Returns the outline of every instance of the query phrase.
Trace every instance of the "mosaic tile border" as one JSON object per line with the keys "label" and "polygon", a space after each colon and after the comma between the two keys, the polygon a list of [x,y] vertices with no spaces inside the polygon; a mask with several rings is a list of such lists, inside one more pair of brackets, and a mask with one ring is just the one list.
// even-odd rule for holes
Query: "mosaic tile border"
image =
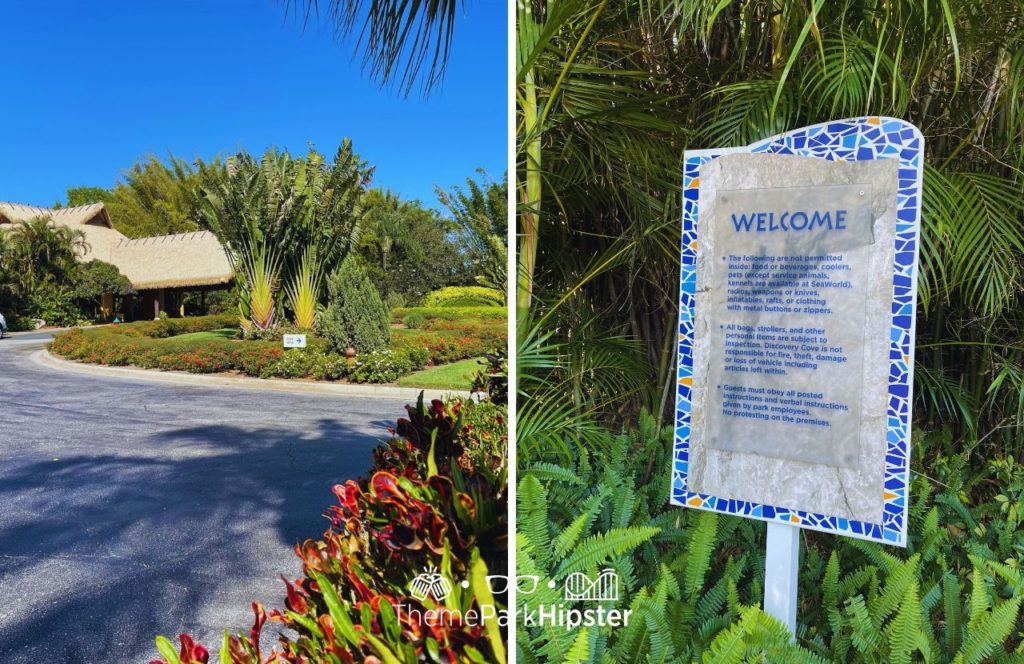
{"label": "mosaic tile border", "polygon": [[[685,152],[684,160],[676,426],[671,498],[673,504],[769,521],[783,521],[805,528],[906,547],[914,339],[917,290],[916,274],[919,240],[924,140],[918,128],[904,121],[888,117],[870,116],[816,124],[766,139],[745,147]],[[700,165],[721,155],[732,153],[775,153],[845,161],[876,159],[898,159],[897,226],[890,339],[890,361],[887,411],[888,417],[884,481],[883,510],[876,522],[867,522],[691,492],[687,486],[693,365],[692,342],[695,297],[699,180]]]}

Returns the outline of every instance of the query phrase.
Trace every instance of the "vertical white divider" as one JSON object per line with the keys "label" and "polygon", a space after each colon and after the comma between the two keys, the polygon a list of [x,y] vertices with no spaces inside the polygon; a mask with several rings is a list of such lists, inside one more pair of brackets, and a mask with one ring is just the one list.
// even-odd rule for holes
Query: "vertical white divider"
{"label": "vertical white divider", "polygon": [[784,623],[795,638],[799,558],[799,541],[800,527],[770,520],[767,524],[764,600],[764,610]]}

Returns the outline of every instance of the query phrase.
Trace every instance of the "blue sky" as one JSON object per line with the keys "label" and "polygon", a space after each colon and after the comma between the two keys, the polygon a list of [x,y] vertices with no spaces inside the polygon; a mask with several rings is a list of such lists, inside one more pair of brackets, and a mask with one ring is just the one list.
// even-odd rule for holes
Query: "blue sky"
{"label": "blue sky", "polygon": [[146,154],[209,158],[243,148],[258,154],[271,144],[301,154],[310,142],[330,157],[344,136],[352,137],[356,151],[376,167],[374,183],[436,207],[433,187],[460,184],[480,166],[498,179],[507,167],[506,3],[499,0],[469,0],[460,12],[452,55],[443,88],[424,99],[417,88],[408,98],[378,87],[354,58],[352,43],[338,43],[328,26],[303,26],[275,0],[187,0],[174,2],[4,0],[0,12],[4,33],[0,46],[0,199],[42,205],[63,199],[67,186],[113,186],[122,171]]}

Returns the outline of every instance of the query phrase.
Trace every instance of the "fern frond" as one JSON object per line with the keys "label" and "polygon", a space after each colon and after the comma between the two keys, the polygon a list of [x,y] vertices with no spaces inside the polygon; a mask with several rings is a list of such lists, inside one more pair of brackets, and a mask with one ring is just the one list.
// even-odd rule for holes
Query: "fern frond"
{"label": "fern frond", "polygon": [[540,564],[544,565],[550,554],[550,532],[546,491],[540,481],[535,477],[528,475],[519,482],[518,499],[518,529],[530,549]]}
{"label": "fern frond", "polygon": [[591,570],[612,557],[620,555],[637,547],[651,538],[658,532],[658,528],[638,526],[621,529],[615,529],[595,535],[582,541],[568,558],[558,565],[557,569],[558,577],[574,572]]}
{"label": "fern frond", "polygon": [[1023,596],[1019,595],[1001,603],[990,612],[986,612],[976,620],[973,616],[963,648],[958,652],[954,662],[961,664],[977,664],[995,652],[1009,635],[1017,622]]}
{"label": "fern frond", "polygon": [[[918,646],[922,620],[917,580],[912,580],[907,586],[902,600],[894,618],[885,629],[885,635],[889,645],[889,657],[888,661],[892,664],[910,664],[912,651]],[[928,661],[927,653],[922,653]]]}
{"label": "fern frond", "polygon": [[710,557],[716,543],[716,534],[718,523],[718,515],[712,512],[700,512],[695,524],[691,526],[687,548],[681,561],[683,573],[682,591],[685,598],[692,600],[703,587],[706,574],[710,566]]}

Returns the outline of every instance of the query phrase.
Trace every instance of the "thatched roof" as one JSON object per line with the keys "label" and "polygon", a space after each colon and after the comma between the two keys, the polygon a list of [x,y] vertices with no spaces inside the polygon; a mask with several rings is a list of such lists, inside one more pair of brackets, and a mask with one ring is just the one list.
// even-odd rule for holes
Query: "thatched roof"
{"label": "thatched roof", "polygon": [[108,214],[102,203],[58,209],[53,209],[6,202],[0,202],[0,229],[7,223],[11,224],[40,217],[50,218],[54,223],[69,227],[83,232],[88,247],[80,257],[84,260],[96,259],[113,263],[111,252],[113,248],[124,236],[113,228]]}
{"label": "thatched roof", "polygon": [[116,265],[137,290],[229,284],[233,277],[232,269],[224,249],[213,234],[203,231],[134,239],[130,239],[113,228],[109,215],[102,203],[59,209],[55,209],[5,202],[0,202],[0,230],[6,225],[39,217],[48,217],[55,223],[82,231],[89,246],[81,256],[82,260],[100,260]]}
{"label": "thatched roof", "polygon": [[224,249],[215,236],[206,230],[196,232],[132,239],[123,239],[114,248],[115,264],[137,289],[169,288],[227,284],[233,279],[232,269]]}

